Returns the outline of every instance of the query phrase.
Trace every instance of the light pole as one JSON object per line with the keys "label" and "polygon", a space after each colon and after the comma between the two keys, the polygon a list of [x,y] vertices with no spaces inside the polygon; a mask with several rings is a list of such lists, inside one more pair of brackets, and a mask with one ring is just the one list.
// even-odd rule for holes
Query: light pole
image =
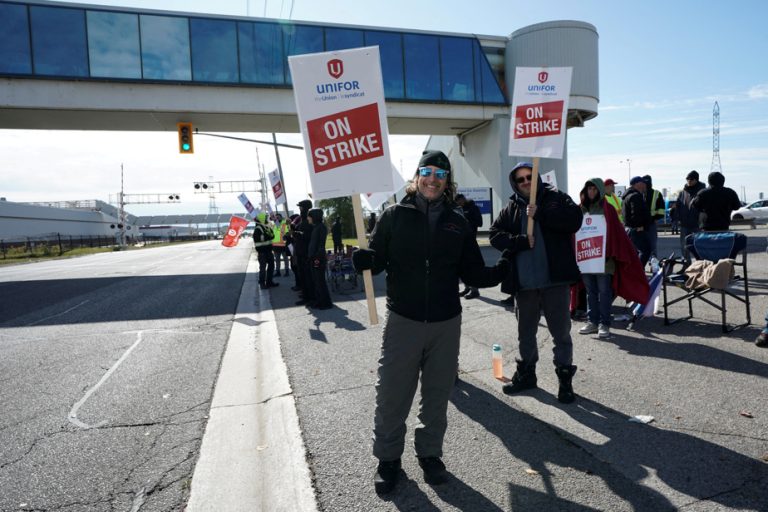
{"label": "light pole", "polygon": [[629,181],[631,181],[631,160],[628,158],[624,160],[619,161],[621,162],[619,163],[622,164],[626,162],[628,165],[628,182],[627,186],[629,186]]}

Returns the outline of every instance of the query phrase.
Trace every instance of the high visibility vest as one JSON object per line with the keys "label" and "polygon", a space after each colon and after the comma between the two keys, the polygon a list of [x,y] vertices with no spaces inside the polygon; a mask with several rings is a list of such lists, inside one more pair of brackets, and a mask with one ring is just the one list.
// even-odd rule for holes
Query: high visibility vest
{"label": "high visibility vest", "polygon": [[662,201],[662,208],[656,208],[657,202],[661,196],[660,192],[653,188],[652,200],[650,204],[650,212],[651,216],[660,216],[665,219],[666,211],[663,205],[665,201]]}
{"label": "high visibility vest", "polygon": [[606,195],[606,200],[617,212],[619,220],[623,224],[624,221],[622,211],[622,201],[616,194]]}
{"label": "high visibility vest", "polygon": [[284,236],[287,229],[287,222],[283,219],[280,224],[273,227],[273,232],[274,236],[273,241],[273,246],[281,247],[285,247]]}

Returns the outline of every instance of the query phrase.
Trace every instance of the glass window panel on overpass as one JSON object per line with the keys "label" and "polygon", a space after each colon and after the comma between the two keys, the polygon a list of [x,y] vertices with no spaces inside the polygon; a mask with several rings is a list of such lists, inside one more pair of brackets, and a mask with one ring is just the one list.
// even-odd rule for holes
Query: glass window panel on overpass
{"label": "glass window panel on overpass", "polygon": [[405,61],[405,80],[406,98],[410,99],[441,100],[440,66],[438,48],[438,38],[435,36],[415,34],[403,34]]}
{"label": "glass window panel on overpass", "polygon": [[139,35],[138,15],[134,14],[118,13],[95,11],[87,11],[88,43],[91,76],[96,77],[122,78],[141,79],[141,65]]}
{"label": "glass window panel on overpass", "polygon": [[140,15],[143,71],[144,79],[177,80],[191,80],[189,33],[188,19],[183,18],[148,15]]}
{"label": "glass window panel on overpass", "polygon": [[27,10],[26,6],[13,4],[0,3],[0,72],[16,74],[31,74],[32,72]]}
{"label": "glass window panel on overpass", "polygon": [[[324,51],[323,34],[323,30],[321,27],[298,25],[283,25],[285,52],[286,56],[323,52]],[[290,76],[287,76],[286,83],[292,83]]]}
{"label": "glass window panel on overpass", "polygon": [[388,99],[400,99],[404,98],[402,35],[398,33],[374,31],[365,31],[365,46],[379,46],[381,65],[383,78],[385,97]]}
{"label": "glass window panel on overpass", "polygon": [[364,38],[362,30],[345,29],[335,28],[325,28],[325,51],[331,51],[362,47],[364,46]]}
{"label": "glass window panel on overpass", "polygon": [[192,59],[192,76],[194,81],[235,83],[239,82],[237,55],[237,38],[235,21],[209,20],[193,18],[190,21],[190,28]]}
{"label": "glass window panel on overpass", "polygon": [[34,6],[30,6],[33,57],[35,74],[76,77],[81,76],[88,76],[88,66],[86,42],[85,17],[83,9]]}
{"label": "glass window panel on overpass", "polygon": [[476,76],[479,77],[482,95],[477,100],[487,103],[506,104],[507,100],[501,90],[495,74],[491,67],[485,54],[479,43],[475,42],[475,61],[477,64]]}
{"label": "glass window panel on overpass", "polygon": [[475,94],[473,66],[473,39],[450,37],[440,37],[440,61],[442,65],[442,85],[443,99],[447,101],[456,101],[471,102],[475,101]]}
{"label": "glass window panel on overpass", "polygon": [[285,81],[283,46],[283,34],[281,28],[278,24],[238,22],[239,38],[240,77],[242,82],[260,84],[283,85]]}

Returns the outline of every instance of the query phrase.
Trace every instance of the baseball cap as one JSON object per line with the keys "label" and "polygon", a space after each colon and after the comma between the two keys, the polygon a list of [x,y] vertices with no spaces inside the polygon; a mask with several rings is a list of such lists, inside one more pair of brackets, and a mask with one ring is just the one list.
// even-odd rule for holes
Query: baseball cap
{"label": "baseball cap", "polygon": [[616,185],[616,183],[613,179],[609,178],[604,181],[604,185],[608,186],[609,185]]}

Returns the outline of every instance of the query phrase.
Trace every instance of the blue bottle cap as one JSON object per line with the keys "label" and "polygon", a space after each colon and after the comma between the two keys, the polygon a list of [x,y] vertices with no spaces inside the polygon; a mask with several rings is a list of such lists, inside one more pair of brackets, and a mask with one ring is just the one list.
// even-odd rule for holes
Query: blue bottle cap
{"label": "blue bottle cap", "polygon": [[494,351],[501,351],[502,349],[500,344],[493,344],[492,349]]}

